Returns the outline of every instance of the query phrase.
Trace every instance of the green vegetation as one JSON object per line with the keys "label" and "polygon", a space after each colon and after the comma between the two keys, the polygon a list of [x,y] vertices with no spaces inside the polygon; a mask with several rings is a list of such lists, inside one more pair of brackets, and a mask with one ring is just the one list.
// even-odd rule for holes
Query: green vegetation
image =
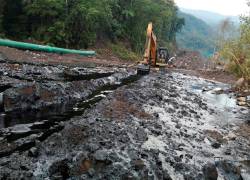
{"label": "green vegetation", "polygon": [[222,59],[225,63],[227,69],[235,74],[239,77],[243,77],[250,85],[250,53],[249,49],[250,45],[250,18],[249,16],[247,17],[242,17],[242,19],[240,29],[240,34],[237,36],[230,36],[232,28],[229,23],[225,22],[222,28],[223,35],[220,41],[221,41],[220,46],[220,54]]}
{"label": "green vegetation", "polygon": [[[183,19],[177,17],[177,8],[172,0],[84,0],[34,0],[30,1],[24,0],[0,0],[1,5],[0,10],[0,34],[4,35],[8,38],[16,40],[21,40],[32,39],[46,44],[55,45],[60,47],[77,48],[87,48],[95,45],[98,40],[107,40],[113,42],[124,41],[129,42],[132,50],[136,52],[141,52],[144,46],[145,36],[145,32],[148,22],[153,21],[160,44],[166,45],[175,44],[175,33],[180,30],[183,24]],[[123,51],[118,45],[111,48],[123,57],[130,58],[128,53],[119,53]]]}
{"label": "green vegetation", "polygon": [[141,57],[137,54],[133,52],[132,51],[127,49],[123,44],[111,44],[110,42],[109,46],[114,54],[115,55],[119,58],[123,60],[127,60],[127,61],[131,60],[133,61],[137,61],[141,60]]}
{"label": "green vegetation", "polygon": [[1,3],[0,10],[0,38],[3,37],[4,37],[3,30],[2,22],[3,20],[3,13],[4,7],[3,9],[5,1],[4,0],[0,0],[0,5]]}
{"label": "green vegetation", "polygon": [[215,45],[214,34],[211,27],[203,21],[191,15],[185,13],[179,12],[178,14],[180,18],[184,18],[185,20],[185,24],[183,28],[180,33],[177,34],[177,42],[179,47],[186,49],[190,49],[195,51],[199,51],[204,57],[208,57],[212,55],[214,53]]}

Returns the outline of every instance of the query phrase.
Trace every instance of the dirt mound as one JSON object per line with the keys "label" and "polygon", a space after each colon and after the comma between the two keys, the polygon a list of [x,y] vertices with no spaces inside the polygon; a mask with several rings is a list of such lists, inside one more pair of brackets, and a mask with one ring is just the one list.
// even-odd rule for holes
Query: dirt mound
{"label": "dirt mound", "polygon": [[207,65],[208,61],[207,59],[202,57],[200,53],[195,51],[183,51],[179,53],[175,62],[174,63],[175,67],[181,69],[187,69],[192,70],[205,69],[203,68]]}

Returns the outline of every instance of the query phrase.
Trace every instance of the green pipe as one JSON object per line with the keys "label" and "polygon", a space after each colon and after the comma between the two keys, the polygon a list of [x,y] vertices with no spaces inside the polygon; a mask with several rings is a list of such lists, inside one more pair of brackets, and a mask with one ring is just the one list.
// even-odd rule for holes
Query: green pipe
{"label": "green pipe", "polygon": [[75,50],[60,48],[48,46],[38,45],[36,44],[26,43],[14,41],[2,39],[0,39],[0,46],[6,46],[16,48],[29,50],[40,51],[52,53],[67,54],[77,54],[85,56],[92,56],[96,55],[95,51],[85,51]]}

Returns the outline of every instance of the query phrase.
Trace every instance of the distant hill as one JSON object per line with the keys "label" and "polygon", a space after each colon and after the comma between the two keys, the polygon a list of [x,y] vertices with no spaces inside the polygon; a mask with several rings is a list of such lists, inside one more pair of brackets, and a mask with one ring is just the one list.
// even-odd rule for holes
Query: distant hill
{"label": "distant hill", "polygon": [[235,16],[228,16],[222,15],[218,13],[211,12],[202,10],[194,10],[190,9],[180,8],[181,11],[185,13],[190,14],[202,20],[208,24],[212,26],[216,26],[217,25],[222,21],[226,19],[230,19],[236,25],[238,25],[240,22],[239,17]]}
{"label": "distant hill", "polygon": [[212,28],[207,23],[200,19],[199,19],[192,15],[178,11],[178,16],[185,19],[185,24],[182,30],[178,33],[176,38],[178,46],[182,48],[187,49],[198,51],[204,56],[207,57],[213,54],[215,45],[213,35],[214,37],[214,34]]}

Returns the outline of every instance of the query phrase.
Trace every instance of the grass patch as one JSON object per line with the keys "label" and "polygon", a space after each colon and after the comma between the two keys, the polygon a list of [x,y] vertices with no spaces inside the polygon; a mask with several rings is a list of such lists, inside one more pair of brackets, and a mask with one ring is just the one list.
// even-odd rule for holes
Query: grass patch
{"label": "grass patch", "polygon": [[110,44],[112,43],[108,44],[108,46],[112,51],[112,53],[120,59],[127,61],[139,61],[141,57],[141,56],[132,51],[127,49],[124,45],[120,44]]}

